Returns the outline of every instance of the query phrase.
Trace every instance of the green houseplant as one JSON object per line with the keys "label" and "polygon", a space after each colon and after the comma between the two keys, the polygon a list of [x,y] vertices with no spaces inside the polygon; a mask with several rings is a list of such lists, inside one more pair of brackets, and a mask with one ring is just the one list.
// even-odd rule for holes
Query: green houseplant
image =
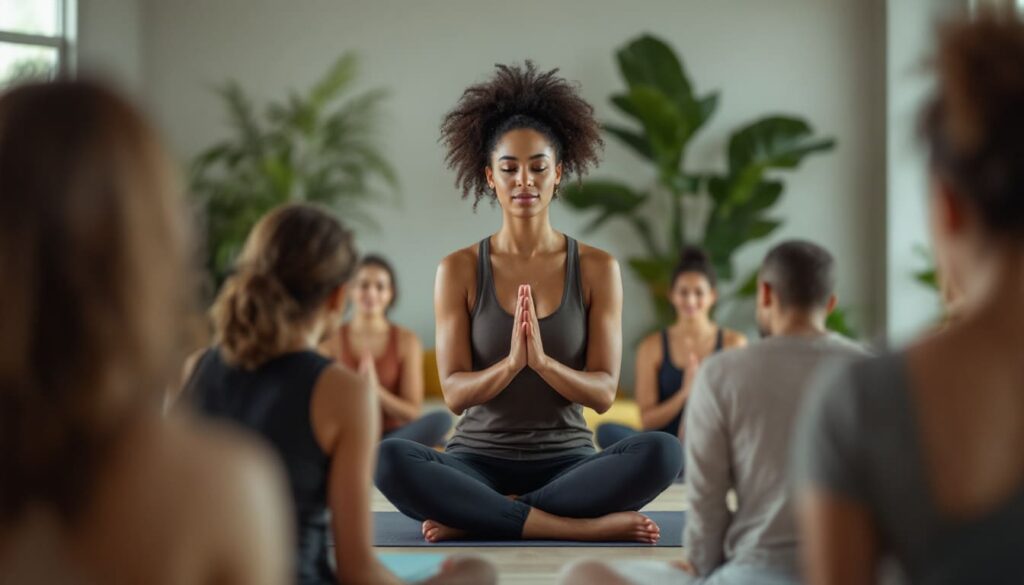
{"label": "green houseplant", "polygon": [[261,116],[238,83],[232,81],[217,90],[229,114],[233,132],[229,137],[211,146],[196,157],[191,166],[191,191],[202,211],[205,235],[207,271],[218,286],[229,272],[249,230],[262,215],[277,205],[291,201],[306,201],[324,204],[341,212],[347,221],[374,226],[373,220],[363,208],[366,202],[398,187],[395,172],[379,151],[373,139],[380,102],[387,96],[383,90],[375,89],[352,95],[352,88],[357,76],[357,58],[350,52],[339,58],[319,81],[304,93],[292,92],[284,100],[268,104]]}
{"label": "green houseplant", "polygon": [[[642,190],[618,181],[595,179],[568,186],[563,199],[576,210],[598,212],[584,231],[592,231],[614,217],[630,223],[646,247],[646,255],[627,259],[632,272],[646,284],[656,311],[659,326],[670,323],[675,317],[666,295],[679,248],[689,241],[706,247],[722,280],[735,280],[734,253],[748,243],[767,237],[782,224],[769,213],[784,191],[784,183],[768,172],[795,169],[807,156],[834,149],[835,140],[816,136],[808,121],[792,116],[765,116],[734,131],[728,141],[725,171],[694,171],[685,166],[685,156],[691,141],[714,114],[720,100],[717,91],[697,96],[679,58],[666,42],[645,34],[628,43],[616,53],[619,70],[626,85],[624,92],[611,96],[611,103],[634,123],[633,127],[605,123],[604,130],[654,166],[657,178],[653,188]],[[687,200],[709,200],[707,216],[699,233],[686,233],[684,218]],[[653,203],[669,210],[654,219],[649,209]],[[752,279],[739,289],[752,291]]]}

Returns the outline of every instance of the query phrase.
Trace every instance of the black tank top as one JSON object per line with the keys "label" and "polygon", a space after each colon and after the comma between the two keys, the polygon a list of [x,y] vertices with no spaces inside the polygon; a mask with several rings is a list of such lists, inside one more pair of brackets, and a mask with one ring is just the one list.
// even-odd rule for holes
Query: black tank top
{"label": "black tank top", "polygon": [[261,436],[275,448],[286,470],[297,517],[298,568],[298,582],[303,585],[336,582],[328,559],[329,518],[326,500],[329,459],[316,442],[310,418],[310,403],[317,380],[331,361],[311,351],[303,351],[281,355],[251,371],[227,365],[216,348],[212,348],[203,355],[185,389],[186,394],[192,398],[200,411],[210,416],[234,421]]}
{"label": "black tank top", "polygon": [[[663,358],[658,373],[658,383],[659,403],[665,402],[681,390],[685,376],[685,370],[676,367],[671,360],[671,353],[667,328],[662,330],[663,352]],[[678,414],[664,427],[659,430],[678,436],[680,426],[685,410],[685,404],[683,410]],[[724,347],[724,335],[723,330],[720,326],[717,331],[715,345],[713,353],[721,351]]]}
{"label": "black tank top", "polygon": [[[589,454],[595,451],[591,433],[584,420],[581,405],[570,402],[553,389],[532,369],[525,367],[498,396],[486,403],[468,408],[457,424],[455,434],[446,447],[449,452],[466,452],[510,459],[536,460],[575,454]],[[577,242],[566,235],[567,249],[565,277],[561,302],[555,312],[538,321],[546,355],[573,369],[584,370],[586,361],[588,311],[583,302]],[[508,357],[514,316],[501,307],[495,294],[490,256],[490,239],[486,238],[479,243],[476,304],[471,316],[471,346],[474,372],[485,369]]]}

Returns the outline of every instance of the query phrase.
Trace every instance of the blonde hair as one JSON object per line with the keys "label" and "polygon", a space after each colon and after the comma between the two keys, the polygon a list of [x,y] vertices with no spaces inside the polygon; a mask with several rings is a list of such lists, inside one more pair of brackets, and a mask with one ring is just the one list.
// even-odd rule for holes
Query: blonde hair
{"label": "blonde hair", "polygon": [[151,128],[130,104],[105,87],[88,81],[26,85],[0,96],[0,281],[0,470],[0,522],[15,520],[31,501],[50,504],[68,521],[79,512],[102,462],[121,429],[146,405],[156,405],[180,355],[178,327],[188,299],[179,202],[168,159]]}
{"label": "blonde hair", "polygon": [[249,234],[234,273],[225,283],[211,311],[217,340],[226,362],[253,370],[284,351],[295,326],[303,323],[317,310],[331,293],[350,278],[357,259],[351,234],[334,215],[324,208],[309,204],[289,204],[277,208],[262,218]]}

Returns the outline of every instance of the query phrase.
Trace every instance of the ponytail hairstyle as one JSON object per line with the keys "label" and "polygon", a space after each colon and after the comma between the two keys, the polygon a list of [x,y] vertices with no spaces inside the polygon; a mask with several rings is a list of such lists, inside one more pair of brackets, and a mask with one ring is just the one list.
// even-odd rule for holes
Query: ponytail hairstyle
{"label": "ponytail hairstyle", "polygon": [[277,208],[263,217],[251,231],[236,266],[235,273],[226,281],[211,310],[216,340],[227,363],[253,370],[284,351],[296,327],[303,325],[322,305],[328,296],[351,277],[357,258],[352,235],[332,213],[323,207],[307,204],[288,204]]}
{"label": "ponytail hairstyle", "polygon": [[711,289],[713,290],[717,289],[717,275],[714,267],[709,255],[704,249],[697,246],[690,245],[684,247],[680,254],[679,260],[673,272],[672,278],[670,282],[670,289],[674,288],[676,281],[680,275],[690,272],[702,274],[706,278]]}
{"label": "ponytail hairstyle", "polygon": [[951,185],[957,194],[977,210],[984,225],[993,234],[1024,240],[1024,24],[1016,11],[988,9],[971,21],[951,21],[940,28],[935,65],[938,81],[936,93],[923,112],[921,134],[929,151],[932,171]]}

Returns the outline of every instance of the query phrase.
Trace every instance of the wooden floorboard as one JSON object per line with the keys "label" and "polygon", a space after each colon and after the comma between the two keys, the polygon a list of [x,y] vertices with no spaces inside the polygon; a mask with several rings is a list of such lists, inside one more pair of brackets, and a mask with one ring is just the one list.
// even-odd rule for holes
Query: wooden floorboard
{"label": "wooden floorboard", "polygon": [[[648,559],[673,560],[681,558],[683,549],[675,547],[652,548],[626,547],[579,547],[565,548],[527,547],[451,547],[427,549],[416,547],[388,547],[379,549],[383,552],[403,552],[417,554],[442,552],[446,554],[472,554],[482,556],[495,564],[499,573],[499,582],[503,585],[551,585],[556,583],[558,574],[564,565],[578,559],[597,557],[607,560],[624,559]],[[643,509],[649,511],[671,511],[684,509],[684,487],[680,484],[674,484]],[[375,491],[373,502],[373,511],[394,511],[395,509],[380,493]]]}

